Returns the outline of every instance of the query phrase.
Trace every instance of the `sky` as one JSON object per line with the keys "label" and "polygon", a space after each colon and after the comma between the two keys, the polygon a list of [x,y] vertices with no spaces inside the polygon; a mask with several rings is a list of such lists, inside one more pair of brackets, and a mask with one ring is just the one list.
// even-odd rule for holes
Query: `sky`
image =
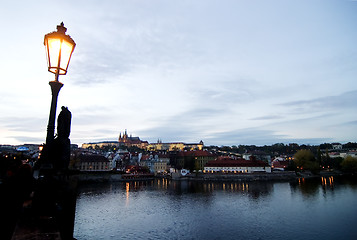
{"label": "sky", "polygon": [[207,145],[268,145],[279,143],[317,144],[336,142],[357,142],[357,1],[351,0],[124,0],[31,1],[17,0],[2,2],[0,10],[0,24],[2,35],[0,42],[0,144],[45,143],[52,91],[47,83],[54,80],[54,74],[47,71],[47,63],[43,41],[44,35],[53,31],[63,21],[67,31],[77,44],[72,56],[67,75],[60,76],[59,81],[64,84],[58,96],[57,115],[63,105],[72,111],[71,142],[75,144],[104,141],[114,141],[127,129],[128,134],[150,141],[197,143],[201,140]]}

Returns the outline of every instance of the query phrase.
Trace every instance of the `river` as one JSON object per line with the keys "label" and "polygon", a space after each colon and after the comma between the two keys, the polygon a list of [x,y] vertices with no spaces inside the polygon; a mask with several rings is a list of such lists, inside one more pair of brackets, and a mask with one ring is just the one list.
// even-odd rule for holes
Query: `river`
{"label": "river", "polygon": [[76,208],[74,237],[79,240],[96,239],[266,239],[357,239],[357,178],[322,177],[315,179],[302,179],[291,182],[184,182],[159,179],[146,182],[120,182],[88,184],[81,186]]}

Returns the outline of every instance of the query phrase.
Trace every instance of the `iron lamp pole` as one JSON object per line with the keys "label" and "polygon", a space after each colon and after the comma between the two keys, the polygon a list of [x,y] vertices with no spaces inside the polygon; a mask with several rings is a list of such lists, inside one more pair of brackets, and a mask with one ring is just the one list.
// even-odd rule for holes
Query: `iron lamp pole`
{"label": "iron lamp pole", "polygon": [[46,34],[44,38],[44,44],[46,48],[46,52],[48,65],[48,71],[55,74],[55,80],[48,82],[51,88],[52,94],[52,98],[49,119],[47,129],[46,145],[51,146],[53,142],[55,133],[55,125],[57,102],[59,92],[63,85],[58,79],[60,75],[66,75],[71,56],[76,45],[72,38],[68,35],[65,34],[66,30],[63,23],[57,26],[57,31]]}

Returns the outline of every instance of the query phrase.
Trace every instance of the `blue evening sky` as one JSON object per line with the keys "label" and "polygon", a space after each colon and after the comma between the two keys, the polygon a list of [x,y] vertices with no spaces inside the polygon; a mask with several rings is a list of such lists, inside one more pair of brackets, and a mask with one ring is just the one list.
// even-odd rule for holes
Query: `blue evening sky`
{"label": "blue evening sky", "polygon": [[1,42],[0,47],[0,144],[43,143],[45,139],[51,96],[49,83],[55,76],[47,71],[43,38],[45,34],[56,30],[56,25],[63,21],[69,34],[77,43],[67,74],[59,79],[64,85],[59,95],[57,115],[61,106],[67,106],[73,114],[71,140],[75,144],[116,139],[127,128],[128,133],[153,143],[160,139],[164,142],[198,142],[202,139],[206,145],[222,145],[291,143],[318,144],[326,142],[357,142],[357,1],[349,0],[130,0],[31,1],[19,0],[3,2],[0,9]]}

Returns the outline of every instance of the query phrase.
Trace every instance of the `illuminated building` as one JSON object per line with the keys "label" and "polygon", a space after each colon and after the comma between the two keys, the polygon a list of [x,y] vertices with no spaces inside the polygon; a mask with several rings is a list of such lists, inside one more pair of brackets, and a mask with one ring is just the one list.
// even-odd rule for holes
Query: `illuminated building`
{"label": "illuminated building", "polygon": [[152,143],[147,145],[147,150],[150,151],[158,151],[162,150],[167,151],[181,151],[186,150],[190,151],[195,150],[202,150],[204,145],[202,140],[198,143],[186,143],[180,142],[164,143],[160,140],[159,139],[157,143]]}
{"label": "illuminated building", "polygon": [[82,148],[88,148],[90,147],[94,149],[96,148],[96,146],[100,148],[104,147],[105,146],[119,146],[119,143],[116,141],[105,141],[101,142],[89,143],[84,143],[82,144]]}
{"label": "illuminated building", "polygon": [[237,173],[243,173],[264,172],[271,172],[271,168],[266,162],[258,160],[252,160],[254,159],[248,160],[240,159],[236,160],[225,157],[221,158],[216,159],[218,160],[208,162],[204,167],[204,171],[210,173],[218,172]]}

